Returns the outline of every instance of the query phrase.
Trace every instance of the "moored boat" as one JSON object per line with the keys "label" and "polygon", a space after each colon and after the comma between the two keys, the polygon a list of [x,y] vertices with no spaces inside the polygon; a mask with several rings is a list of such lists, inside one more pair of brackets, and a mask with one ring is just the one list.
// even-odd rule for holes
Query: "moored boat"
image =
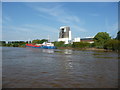
{"label": "moored boat", "polygon": [[50,49],[56,49],[56,48],[53,43],[47,42],[42,43],[44,44],[26,44],[26,47],[37,48]]}

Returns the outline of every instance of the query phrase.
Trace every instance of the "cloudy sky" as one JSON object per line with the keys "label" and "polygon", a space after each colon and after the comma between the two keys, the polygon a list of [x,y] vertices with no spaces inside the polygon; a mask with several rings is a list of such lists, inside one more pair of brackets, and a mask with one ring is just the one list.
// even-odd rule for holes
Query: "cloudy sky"
{"label": "cloudy sky", "polygon": [[54,41],[58,39],[59,30],[60,26],[70,26],[72,32],[72,36],[73,38],[78,37],[82,38],[85,37],[90,37],[94,36],[99,32],[107,32],[109,33],[111,37],[115,37],[118,30],[118,3],[116,2],[69,2],[2,2],[2,33],[3,37],[2,39],[7,41],[12,40],[24,40],[43,39],[47,39],[49,34],[49,36],[51,41]]}

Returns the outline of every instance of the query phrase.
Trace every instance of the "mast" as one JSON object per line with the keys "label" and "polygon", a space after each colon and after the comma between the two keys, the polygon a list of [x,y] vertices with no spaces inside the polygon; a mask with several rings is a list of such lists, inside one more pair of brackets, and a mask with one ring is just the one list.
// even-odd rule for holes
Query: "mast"
{"label": "mast", "polygon": [[50,38],[48,34],[48,42],[50,42]]}

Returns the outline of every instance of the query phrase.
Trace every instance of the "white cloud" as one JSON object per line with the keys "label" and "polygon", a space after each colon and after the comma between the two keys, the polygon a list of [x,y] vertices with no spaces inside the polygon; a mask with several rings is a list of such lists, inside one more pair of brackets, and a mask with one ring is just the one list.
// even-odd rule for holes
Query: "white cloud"
{"label": "white cloud", "polygon": [[12,19],[8,16],[3,16],[2,21],[2,23],[6,24],[7,23],[12,21]]}
{"label": "white cloud", "polygon": [[[5,36],[2,38],[6,39],[10,40],[9,39],[13,40],[16,39],[20,40],[24,39],[22,40],[28,40],[28,38],[33,39],[38,38],[42,39],[43,38],[47,38],[47,37],[49,33],[50,37],[53,41],[56,40],[57,40],[59,31],[58,32],[59,27],[55,27],[47,25],[47,23],[45,24],[39,24],[33,23],[35,24],[29,24],[29,23],[25,25],[13,26],[12,24],[10,27],[10,24],[6,26],[3,26],[3,32]],[[34,5],[26,5],[30,7],[38,12],[38,16],[40,16],[40,17],[52,20],[53,19],[57,22],[61,24],[59,25],[65,25],[70,26],[71,30],[77,32],[75,33],[86,32],[88,31],[84,28],[79,25],[81,25],[81,21],[80,18],[73,14],[69,13],[69,11],[62,7],[64,6],[60,5],[56,4],[56,5],[51,7],[51,5],[49,6],[40,6],[36,5],[32,4]],[[13,20],[9,17],[5,16],[4,19],[5,22],[9,21],[10,22]]]}
{"label": "white cloud", "polygon": [[[83,28],[80,27],[82,26],[80,26],[82,22],[81,22],[79,17],[78,17],[72,13],[69,13],[69,10],[65,10],[67,9],[62,7],[65,7],[59,4],[56,5],[52,6],[53,7],[47,6],[49,7],[43,6],[33,5],[29,5],[29,7],[31,7],[35,10],[39,12],[39,16],[43,17],[41,18],[45,18],[49,19],[50,17],[50,19],[54,18],[54,20],[62,24],[70,26],[72,29],[73,27],[73,30],[81,31],[82,32],[86,32],[87,30]],[[40,15],[43,13],[47,15],[48,16]],[[49,18],[47,17],[50,16]]]}
{"label": "white cloud", "polygon": [[87,30],[81,27],[77,26],[74,25],[73,28],[75,30],[77,30],[81,32],[87,32]]}
{"label": "white cloud", "polygon": [[40,25],[34,24],[35,25],[31,24],[33,25],[29,24],[25,24],[27,25],[13,26],[6,26],[8,27],[4,26],[3,27],[3,40],[17,40],[15,39],[19,40],[23,40],[34,39],[46,39],[48,37],[48,33],[49,33],[51,38],[53,39],[51,40],[57,40],[54,38],[57,38],[57,33],[58,33],[57,29],[46,25],[38,24]]}
{"label": "white cloud", "polygon": [[111,37],[114,38],[116,37],[118,30],[118,23],[114,23],[114,24],[108,26],[108,30],[107,30]]}
{"label": "white cloud", "polygon": [[109,31],[118,31],[118,23],[114,23],[113,25],[109,26]]}
{"label": "white cloud", "polygon": [[12,19],[10,17],[6,16],[4,17],[6,21],[11,21]]}

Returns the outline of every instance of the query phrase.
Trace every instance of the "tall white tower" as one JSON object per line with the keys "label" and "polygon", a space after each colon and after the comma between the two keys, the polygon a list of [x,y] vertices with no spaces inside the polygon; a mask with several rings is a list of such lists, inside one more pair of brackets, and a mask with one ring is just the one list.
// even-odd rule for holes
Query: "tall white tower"
{"label": "tall white tower", "polygon": [[58,41],[64,41],[66,45],[67,44],[71,43],[72,38],[71,34],[70,27],[66,26],[61,26],[63,27],[60,27],[59,37]]}

